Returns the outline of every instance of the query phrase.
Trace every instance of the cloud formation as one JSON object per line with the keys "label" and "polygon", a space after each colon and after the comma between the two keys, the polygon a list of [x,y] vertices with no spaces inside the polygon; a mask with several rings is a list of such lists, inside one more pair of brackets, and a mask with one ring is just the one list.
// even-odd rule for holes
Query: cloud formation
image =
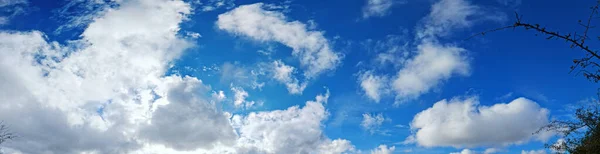
{"label": "cloud formation", "polygon": [[449,100],[442,100],[436,103],[431,107],[417,114],[412,121],[410,127],[417,132],[407,139],[408,142],[416,142],[418,145],[426,147],[444,147],[449,146],[458,148],[463,147],[498,146],[504,146],[514,144],[519,144],[534,139],[544,141],[548,139],[549,134],[544,133],[532,135],[537,130],[548,123],[548,110],[540,107],[537,103],[525,98],[519,98],[507,103],[495,104],[491,106],[480,106],[477,97],[469,98],[456,98]]}
{"label": "cloud formation", "polygon": [[374,60],[380,65],[388,62],[392,62],[400,65],[394,75],[379,73],[374,69],[363,71],[358,80],[366,96],[377,102],[383,97],[387,96],[386,91],[393,91],[395,96],[395,105],[408,101],[416,99],[420,96],[431,91],[453,77],[470,76],[470,62],[467,50],[454,44],[448,43],[443,43],[439,38],[446,37],[456,30],[471,27],[476,21],[489,20],[499,21],[503,19],[503,16],[488,11],[465,0],[439,0],[433,4],[428,15],[422,19],[416,27],[416,36],[413,41],[416,44],[412,52],[402,52],[405,54],[389,54],[390,52],[394,53],[403,48],[407,44],[397,43],[394,45],[389,45],[390,42],[397,42],[393,37],[388,39],[387,43],[378,43],[376,47],[380,44],[388,45],[389,50],[379,52]]}
{"label": "cloud formation", "polygon": [[[233,116],[219,108],[226,97],[223,91],[216,91],[196,77],[172,75],[165,75],[171,64],[187,49],[193,47],[192,40],[178,35],[180,23],[184,22],[191,13],[191,5],[179,0],[136,0],[124,2],[118,1],[120,7],[108,8],[106,12],[95,17],[81,35],[81,39],[62,44],[47,40],[44,34],[38,31],[24,32],[0,32],[0,62],[0,98],[10,103],[0,103],[0,116],[20,137],[18,141],[7,143],[3,149],[7,151],[30,153],[170,153],[190,152],[199,153],[245,153],[253,151],[298,153],[307,151],[319,153],[339,153],[355,150],[349,140],[327,138],[322,131],[322,121],[329,115],[323,106],[330,94],[316,96],[316,101],[310,101],[302,108],[295,106],[288,109]],[[247,96],[241,88],[233,87],[235,93],[233,99],[243,103]],[[263,128],[271,130],[271,134],[263,134]]]}
{"label": "cloud formation", "polygon": [[232,123],[235,128],[239,130],[238,148],[240,153],[340,153],[354,150],[354,146],[348,140],[340,139],[332,140],[324,136],[322,129],[322,121],[326,119],[329,114],[323,106],[329,97],[329,91],[324,95],[318,95],[315,100],[306,102],[305,106],[301,108],[297,106],[290,107],[285,110],[279,110],[264,112],[256,112],[251,113],[246,116],[233,116]]}
{"label": "cloud formation", "polygon": [[395,150],[395,146],[392,146],[388,148],[388,146],[386,145],[381,145],[376,148],[370,151],[371,154],[392,154]]}
{"label": "cloud formation", "polygon": [[389,119],[385,119],[381,113],[377,114],[370,114],[366,113],[364,114],[363,115],[363,119],[361,123],[361,127],[366,130],[368,130],[372,134],[379,129],[379,128],[383,123],[385,121]]}
{"label": "cloud formation", "polygon": [[390,11],[390,10],[395,3],[399,3],[399,1],[393,0],[366,0],[366,4],[362,9],[362,17],[366,19],[366,18],[373,17],[381,17],[387,15]]}
{"label": "cloud formation", "polygon": [[[256,4],[244,5],[238,7],[228,12],[219,15],[216,24],[219,29],[226,31],[232,34],[249,38],[261,42],[278,42],[293,49],[292,56],[298,59],[305,78],[309,79],[313,79],[325,72],[334,70],[341,61],[342,55],[333,51],[328,40],[324,37],[323,32],[308,29],[306,24],[298,21],[289,21],[285,15],[279,12],[266,10],[265,4],[257,3]],[[300,87],[298,90],[302,90]]]}

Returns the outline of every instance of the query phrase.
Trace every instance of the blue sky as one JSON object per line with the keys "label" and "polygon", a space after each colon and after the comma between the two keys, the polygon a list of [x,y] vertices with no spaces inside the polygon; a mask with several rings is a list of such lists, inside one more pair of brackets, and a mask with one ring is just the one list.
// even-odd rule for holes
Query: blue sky
{"label": "blue sky", "polygon": [[1,149],[8,153],[80,153],[85,152],[110,153],[412,153],[551,153],[542,145],[555,142],[561,137],[549,132],[531,134],[552,119],[568,119],[573,107],[594,98],[597,88],[580,75],[569,73],[572,59],[582,57],[584,52],[570,48],[562,41],[546,39],[530,31],[520,29],[497,32],[465,40],[475,33],[511,24],[515,11],[524,16],[524,20],[565,31],[579,31],[578,20],[587,16],[594,1],[538,1],[504,0],[482,1],[460,0],[332,0],[328,1],[180,0],[83,0],[73,1],[9,0],[0,2],[0,61],[1,71],[0,96],[5,102],[0,105],[0,118],[22,137],[7,144]]}

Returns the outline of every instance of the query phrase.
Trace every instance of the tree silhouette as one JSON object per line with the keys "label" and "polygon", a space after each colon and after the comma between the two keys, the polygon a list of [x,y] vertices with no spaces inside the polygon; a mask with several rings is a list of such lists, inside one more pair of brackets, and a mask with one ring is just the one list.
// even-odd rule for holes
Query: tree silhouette
{"label": "tree silhouette", "polygon": [[578,48],[585,51],[585,56],[581,58],[572,60],[574,64],[571,67],[571,72],[576,71],[592,82],[597,83],[600,81],[600,65],[598,61],[600,60],[600,56],[597,50],[590,48],[587,43],[588,40],[596,39],[600,40],[600,36],[596,36],[595,38],[591,38],[588,34],[590,29],[595,28],[592,24],[593,19],[597,19],[599,6],[600,6],[600,0],[594,6],[590,7],[591,11],[590,15],[585,22],[581,20],[577,21],[579,25],[582,26],[583,32],[579,34],[576,32],[562,33],[555,31],[548,30],[548,28],[537,24],[528,23],[523,21],[523,16],[522,16],[515,12],[515,16],[516,20],[512,25],[502,27],[490,30],[479,33],[467,38],[467,40],[477,36],[482,36],[487,34],[487,33],[510,29],[522,28],[526,30],[532,30],[539,34],[545,35],[548,40],[554,39],[566,41],[568,43],[570,43],[570,48]]}
{"label": "tree silhouette", "polygon": [[5,123],[0,121],[0,145],[2,145],[4,143],[17,137],[15,134],[10,131],[8,127]]}
{"label": "tree silhouette", "polygon": [[[515,22],[511,25],[490,30],[479,33],[467,38],[467,40],[477,36],[482,36],[488,33],[504,30],[522,28],[522,29],[534,31],[536,36],[541,34],[549,40],[561,40],[567,42],[571,48],[576,48],[581,50],[586,54],[582,57],[577,59],[573,59],[573,64],[570,68],[571,72],[575,72],[581,74],[591,82],[596,83],[600,82],[600,56],[597,50],[588,46],[588,41],[600,40],[600,36],[591,37],[588,33],[592,29],[596,27],[592,25],[593,20],[598,18],[600,0],[598,0],[594,6],[590,7],[591,12],[585,21],[579,20],[578,23],[582,28],[583,31],[579,33],[575,32],[563,33],[558,32],[539,24],[528,23],[524,21],[522,16],[515,12]],[[600,153],[600,127],[597,126],[600,124],[600,102],[594,99],[592,103],[578,108],[575,113],[575,120],[554,120],[549,124],[541,128],[535,133],[539,133],[545,131],[552,131],[557,132],[562,135],[563,139],[559,142],[552,144],[546,144],[546,147],[552,149],[558,153],[587,154],[596,154]],[[597,94],[600,99],[600,88]]]}

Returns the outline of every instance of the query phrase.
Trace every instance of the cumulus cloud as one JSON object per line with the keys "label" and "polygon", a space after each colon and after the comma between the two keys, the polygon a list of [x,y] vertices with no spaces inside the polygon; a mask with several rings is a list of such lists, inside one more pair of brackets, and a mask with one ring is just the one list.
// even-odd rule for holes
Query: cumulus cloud
{"label": "cumulus cloud", "polygon": [[242,36],[258,41],[265,42],[278,42],[287,46],[293,49],[292,55],[298,59],[303,70],[305,78],[314,78],[326,71],[334,70],[340,62],[342,58],[340,54],[333,51],[330,46],[330,42],[326,39],[321,31],[308,30],[306,24],[298,21],[289,21],[285,15],[276,11],[265,10],[264,4],[260,3],[240,6],[231,11],[225,13],[218,16],[218,20],[216,23],[219,29],[223,30],[235,35]]}
{"label": "cumulus cloud", "polygon": [[392,84],[393,89],[395,90],[399,99],[406,99],[415,98],[431,90],[435,86],[455,75],[460,75],[464,76],[469,75],[469,63],[465,56],[466,50],[455,46],[447,46],[431,43],[425,43],[418,46],[418,55],[408,61],[404,67],[399,71]]}
{"label": "cumulus cloud", "polygon": [[[142,126],[140,132],[140,136],[153,142],[162,144],[177,150],[194,150],[199,148],[210,149],[215,145],[233,145],[237,137],[225,114],[216,109],[216,102],[208,97],[201,95],[210,93],[210,87],[202,85],[201,81],[192,77],[179,78],[181,77],[166,77],[164,85],[159,85],[156,91],[159,96],[166,96],[155,101],[156,104],[165,104],[156,107],[150,122]],[[163,87],[168,91],[162,91]]]}
{"label": "cumulus cloud", "polygon": [[359,76],[359,83],[366,96],[376,102],[379,102],[382,96],[388,93],[388,78],[385,76],[379,76],[374,74],[370,71],[366,71],[368,72],[361,73]]}
{"label": "cumulus cloud", "polygon": [[226,116],[215,107],[210,88],[193,77],[164,76],[171,62],[180,56],[183,51],[192,46],[191,41],[178,37],[179,24],[192,12],[190,6],[182,1],[148,0],[122,2],[118,8],[110,8],[104,15],[95,17],[83,32],[80,39],[67,44],[62,44],[46,40],[44,34],[38,31],[24,32],[0,32],[0,65],[0,69],[3,73],[0,78],[0,98],[7,101],[0,104],[0,114],[4,121],[20,135],[20,140],[6,144],[6,148],[27,153],[81,153],[87,152],[110,153],[128,153],[148,145],[160,145],[179,150],[184,149],[209,148],[213,145],[230,144],[235,141],[236,135]]}
{"label": "cumulus cloud", "polygon": [[367,5],[363,6],[362,11],[363,18],[376,17],[381,17],[386,15],[391,11],[389,11],[395,3],[399,3],[401,1],[391,0],[366,0],[366,4]]}
{"label": "cumulus cloud", "polygon": [[381,145],[376,148],[370,151],[371,154],[392,154],[395,150],[395,146],[392,146],[388,148],[387,145]]}
{"label": "cumulus cloud", "polygon": [[476,97],[462,99],[456,98],[449,100],[443,100],[436,103],[431,107],[417,114],[411,122],[411,128],[417,132],[409,137],[408,142],[416,142],[418,145],[426,147],[442,147],[447,146],[458,147],[501,146],[524,143],[532,139],[543,140],[547,140],[549,136],[546,134],[531,135],[537,130],[548,123],[548,116],[549,112],[546,108],[541,108],[538,104],[525,98],[519,98],[514,100],[509,103],[502,103],[489,106],[480,106]]}
{"label": "cumulus cloud", "polygon": [[264,112],[251,113],[246,116],[234,116],[232,119],[234,127],[239,130],[240,139],[238,140],[239,152],[244,153],[340,153],[354,150],[354,146],[347,140],[339,139],[332,140],[324,136],[322,129],[322,121],[326,119],[329,114],[325,109],[323,105],[326,103],[329,96],[329,91],[324,95],[318,95],[315,100],[306,102],[305,107],[294,106],[284,110],[279,110]]}

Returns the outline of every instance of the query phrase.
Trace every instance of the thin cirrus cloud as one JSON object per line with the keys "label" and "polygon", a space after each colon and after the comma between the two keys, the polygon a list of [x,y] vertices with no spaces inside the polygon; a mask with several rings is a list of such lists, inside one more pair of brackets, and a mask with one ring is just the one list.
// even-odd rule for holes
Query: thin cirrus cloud
{"label": "thin cirrus cloud", "polygon": [[384,119],[383,114],[379,113],[380,114],[374,114],[364,113],[363,115],[363,119],[361,123],[361,127],[364,129],[368,131],[372,134],[376,132],[381,126],[384,122],[384,121],[388,120],[388,121],[390,120],[385,118]]}
{"label": "thin cirrus cloud", "polygon": [[391,11],[392,7],[397,4],[401,4],[406,3],[405,1],[395,0],[366,0],[366,4],[362,9],[362,18],[367,19],[367,18],[376,17],[382,17],[388,15]]}

